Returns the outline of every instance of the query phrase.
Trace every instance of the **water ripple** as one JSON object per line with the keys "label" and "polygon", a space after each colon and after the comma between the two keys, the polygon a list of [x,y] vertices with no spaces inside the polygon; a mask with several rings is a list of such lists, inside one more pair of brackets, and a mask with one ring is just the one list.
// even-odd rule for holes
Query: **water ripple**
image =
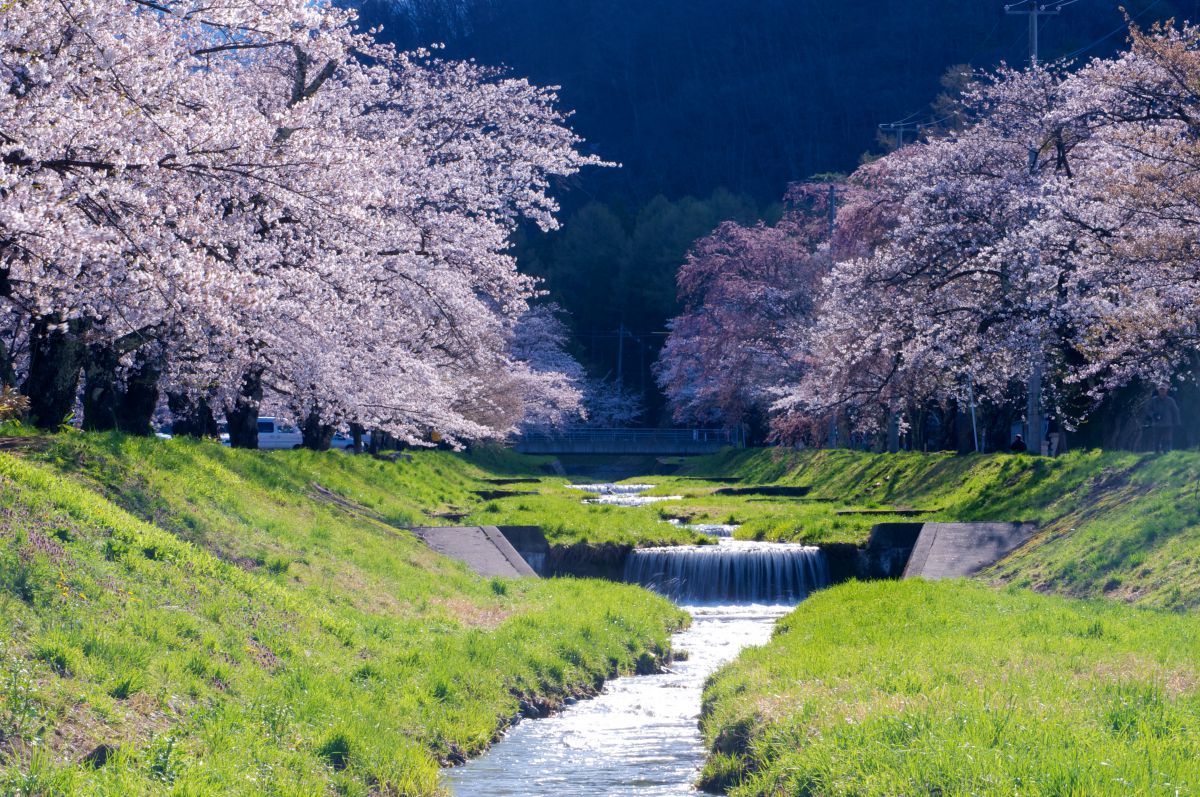
{"label": "water ripple", "polygon": [[680,797],[695,795],[692,785],[703,762],[705,753],[697,724],[703,684],[708,675],[747,646],[767,643],[775,621],[793,607],[785,606],[738,605],[687,607],[694,619],[691,628],[675,636],[675,647],[689,651],[688,660],[674,663],[670,672],[649,676],[624,678],[611,682],[597,698],[579,703],[551,718],[520,723],[485,756],[446,774],[446,783],[456,797],[552,797],[597,796]]}

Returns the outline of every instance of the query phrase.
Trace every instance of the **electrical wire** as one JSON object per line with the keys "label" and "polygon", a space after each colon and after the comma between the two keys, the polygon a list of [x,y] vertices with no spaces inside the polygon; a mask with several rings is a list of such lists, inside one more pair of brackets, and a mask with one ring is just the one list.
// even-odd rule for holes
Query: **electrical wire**
{"label": "electrical wire", "polygon": [[[1067,60],[1071,59],[1096,47],[1117,34],[1128,30],[1128,24],[1123,24],[1090,44],[1089,44],[1063,56],[1062,58]],[[1131,21],[1136,21],[1160,4],[1162,0],[1155,0],[1150,5],[1137,14],[1131,17]],[[1079,0],[1071,0],[1071,2],[1076,2]]]}
{"label": "electrical wire", "polygon": [[880,128],[894,129],[896,127],[907,124],[914,118],[923,112],[923,109],[919,109],[896,121],[889,123],[884,123],[879,125]]}

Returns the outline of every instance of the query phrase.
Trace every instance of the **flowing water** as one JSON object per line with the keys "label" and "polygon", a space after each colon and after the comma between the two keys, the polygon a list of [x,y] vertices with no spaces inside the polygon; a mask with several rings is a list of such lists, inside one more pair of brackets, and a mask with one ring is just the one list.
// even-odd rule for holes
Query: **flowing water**
{"label": "flowing water", "polygon": [[[698,724],[703,685],[709,675],[748,646],[767,643],[775,622],[812,591],[829,583],[823,556],[813,547],[721,540],[719,545],[638,550],[627,560],[625,580],[650,587],[682,603],[694,619],[690,628],[674,636],[674,649],[687,651],[688,657],[657,675],[621,678],[609,683],[598,697],[577,703],[552,718],[522,721],[482,757],[446,774],[445,782],[455,797],[683,797],[696,794],[692,787],[706,756]],[[595,496],[587,501],[632,506],[669,498],[640,496],[652,485],[575,485]],[[733,527],[712,526],[712,533],[732,534]]]}
{"label": "flowing water", "polygon": [[579,484],[567,485],[573,489],[577,489],[586,492],[605,495],[638,494],[654,488],[654,484],[631,484],[597,483],[595,484]]}
{"label": "flowing water", "polygon": [[446,782],[456,797],[625,797],[682,797],[696,794],[692,787],[706,754],[697,724],[703,683],[716,668],[735,657],[744,647],[768,642],[774,622],[793,606],[728,605],[687,607],[694,619],[691,627],[675,636],[675,647],[689,652],[688,660],[674,663],[669,672],[647,676],[621,678],[609,683],[597,698],[580,702],[551,718],[522,721],[484,756],[446,774]]}
{"label": "flowing water", "polygon": [[583,500],[582,503],[620,506],[625,507],[636,507],[669,500],[679,500],[682,496],[646,496],[641,494],[656,486],[649,484],[582,484],[568,486],[582,491],[592,493],[592,497]]}
{"label": "flowing water", "polygon": [[626,561],[625,581],[645,586],[677,601],[746,603],[765,602],[798,602],[829,582],[828,569],[819,549],[811,546],[743,541],[721,538],[718,545],[665,547],[634,550]]}
{"label": "flowing water", "polygon": [[732,537],[740,525],[732,524],[686,523],[677,519],[667,521],[672,525],[682,528],[717,537]]}

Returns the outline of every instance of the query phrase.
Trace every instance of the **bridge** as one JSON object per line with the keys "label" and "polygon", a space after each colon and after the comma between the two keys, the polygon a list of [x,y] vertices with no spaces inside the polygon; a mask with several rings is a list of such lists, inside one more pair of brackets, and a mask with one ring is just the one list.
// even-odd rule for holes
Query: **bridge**
{"label": "bridge", "polygon": [[545,455],[593,454],[614,455],[653,455],[682,456],[712,454],[726,447],[744,447],[745,442],[737,430],[710,429],[677,429],[577,428],[545,433],[529,433],[515,439],[515,449],[521,453]]}

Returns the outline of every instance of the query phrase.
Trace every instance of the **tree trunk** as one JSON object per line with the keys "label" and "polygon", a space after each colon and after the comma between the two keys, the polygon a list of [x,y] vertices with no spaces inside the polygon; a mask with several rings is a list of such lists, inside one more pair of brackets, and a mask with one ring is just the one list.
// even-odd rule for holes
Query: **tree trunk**
{"label": "tree trunk", "polygon": [[69,330],[51,329],[58,319],[43,318],[36,320],[30,337],[29,372],[21,390],[30,400],[29,419],[38,428],[52,430],[62,425],[74,410],[78,392],[80,372],[84,364],[86,348],[80,339],[81,325],[73,321]]}
{"label": "tree trunk", "polygon": [[16,375],[12,357],[6,344],[0,339],[0,386],[12,387],[16,385]]}
{"label": "tree trunk", "polygon": [[87,347],[87,356],[84,368],[84,387],[82,401],[83,413],[82,428],[89,431],[110,431],[118,428],[118,408],[121,396],[117,372],[119,365],[119,355],[113,347],[106,343],[96,343]]}
{"label": "tree trunk", "polygon": [[955,449],[958,454],[963,455],[973,453],[975,448],[971,418],[968,411],[964,411],[963,407],[956,402],[954,406],[954,433]]}
{"label": "tree trunk", "polygon": [[127,375],[117,408],[117,428],[126,433],[134,435],[147,436],[153,433],[152,422],[159,399],[159,381],[162,371],[162,358],[160,353],[154,350],[159,347],[155,346],[139,352],[137,362]]}
{"label": "tree trunk", "polygon": [[334,433],[334,427],[321,422],[319,411],[315,409],[309,412],[302,425],[303,447],[315,451],[329,451]]}
{"label": "tree trunk", "polygon": [[395,448],[395,442],[393,437],[388,433],[378,430],[373,430],[368,450],[373,455],[377,455],[386,450]]}
{"label": "tree trunk", "polygon": [[258,429],[257,420],[263,395],[262,370],[256,367],[248,371],[244,376],[240,394],[234,406],[225,408],[231,448],[258,449]]}
{"label": "tree trunk", "polygon": [[1043,366],[1039,358],[1034,364],[1030,378],[1027,384],[1026,432],[1025,439],[1030,454],[1042,455],[1042,417],[1041,406],[1042,396]]}
{"label": "tree trunk", "polygon": [[366,431],[362,425],[356,423],[350,425],[351,435],[353,439],[354,449],[354,453],[362,453],[364,449],[363,438]]}
{"label": "tree trunk", "polygon": [[900,435],[901,415],[899,411],[894,409],[889,412],[889,417],[887,439],[887,451],[890,453],[897,453],[900,449]]}
{"label": "tree trunk", "polygon": [[208,399],[204,397],[196,398],[181,393],[169,393],[168,398],[168,405],[172,418],[172,435],[202,438],[214,438],[219,436],[219,428]]}

